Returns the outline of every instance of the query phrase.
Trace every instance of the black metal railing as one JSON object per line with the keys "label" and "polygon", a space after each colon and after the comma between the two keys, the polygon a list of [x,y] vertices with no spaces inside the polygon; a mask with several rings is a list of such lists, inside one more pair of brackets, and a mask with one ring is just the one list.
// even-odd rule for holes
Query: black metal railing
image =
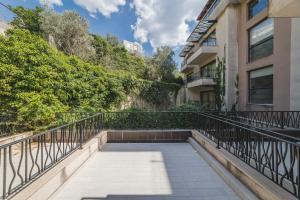
{"label": "black metal railing", "polygon": [[[61,161],[98,133],[102,129],[197,129],[205,136],[216,143],[217,148],[223,148],[289,192],[300,198],[299,176],[300,170],[300,139],[262,128],[251,122],[240,120],[235,120],[249,115],[239,113],[215,112],[109,112],[105,113],[91,114],[86,113],[87,118],[68,124],[62,126],[0,147],[0,185],[2,189],[0,192],[0,198],[6,199],[11,197],[31,182]],[[73,116],[71,113],[65,115]],[[283,117],[283,121],[288,120]]]}
{"label": "black metal railing", "polygon": [[279,129],[290,128],[299,129],[300,127],[300,111],[238,111],[236,112],[228,112],[227,115],[232,119],[250,124],[256,127],[269,128],[281,128]]}
{"label": "black metal railing", "polygon": [[211,79],[215,80],[216,78],[216,73],[215,71],[211,71],[208,75],[203,75],[200,71],[195,73],[194,73],[188,76],[187,77],[187,81],[188,83],[191,82],[201,79]]}
{"label": "black metal railing", "polygon": [[249,125],[247,126],[234,122],[234,120],[229,121],[223,118],[223,119],[202,113],[199,113],[199,129],[202,134],[216,143],[218,148],[223,148],[246,163],[271,180],[289,192],[300,198],[299,176],[300,168],[300,140],[296,138],[266,130],[258,129]]}
{"label": "black metal railing", "polygon": [[96,112],[58,112],[60,113],[56,113],[56,122],[61,125],[71,123],[77,121],[81,119],[87,118],[96,114],[98,113]]}
{"label": "black metal railing", "polygon": [[117,129],[198,129],[204,135],[211,140],[215,142],[218,148],[223,148],[271,180],[299,198],[299,188],[300,156],[300,139],[283,134],[253,126],[242,122],[227,118],[227,113],[209,112],[125,112],[117,113],[104,113],[104,123],[106,128]]}
{"label": "black metal railing", "polygon": [[29,137],[7,144],[0,146],[0,199],[6,199],[10,198],[34,180],[43,174],[65,158],[92,138],[103,128],[102,120],[103,115],[100,113],[78,121],[55,128],[33,136]]}
{"label": "black metal railing", "polygon": [[34,131],[43,129],[48,129],[52,127],[56,127],[60,126],[64,124],[68,124],[88,117],[96,113],[88,112],[60,112],[55,114],[55,118],[51,122],[51,124],[44,125],[44,127],[37,127],[33,128],[31,127],[29,128],[28,124],[27,124],[23,122],[25,120],[19,120],[18,118],[18,114],[16,113],[6,113],[0,114],[0,138],[10,136],[17,133],[21,133],[25,131]]}

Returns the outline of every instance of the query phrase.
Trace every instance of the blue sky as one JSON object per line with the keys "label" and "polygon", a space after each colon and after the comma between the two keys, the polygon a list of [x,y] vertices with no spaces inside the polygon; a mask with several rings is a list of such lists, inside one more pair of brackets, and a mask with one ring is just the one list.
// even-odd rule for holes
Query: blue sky
{"label": "blue sky", "polygon": [[[181,48],[193,27],[196,23],[195,19],[200,12],[206,0],[123,0],[0,0],[0,2],[6,4],[14,6],[23,6],[29,8],[33,8],[42,4],[40,3],[46,1],[48,5],[52,6],[56,12],[62,12],[65,10],[73,10],[78,12],[88,20],[90,24],[90,32],[95,34],[106,35],[110,33],[117,36],[121,40],[126,40],[134,42],[139,42],[143,47],[145,55],[149,56],[153,54],[155,48],[163,45],[167,45],[173,47],[176,55],[175,59],[179,65],[181,59],[178,56]],[[8,21],[14,16],[6,9],[0,6],[0,18]]]}

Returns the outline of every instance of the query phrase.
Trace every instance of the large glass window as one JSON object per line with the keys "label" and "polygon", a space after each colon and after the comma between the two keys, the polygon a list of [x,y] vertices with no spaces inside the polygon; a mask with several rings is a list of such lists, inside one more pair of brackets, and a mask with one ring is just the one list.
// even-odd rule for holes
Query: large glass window
{"label": "large glass window", "polygon": [[188,82],[190,82],[194,79],[192,78],[193,72],[191,72],[186,75],[187,81]]}
{"label": "large glass window", "polygon": [[215,110],[216,108],[215,97],[216,99],[215,94],[215,92],[213,91],[207,91],[205,92],[201,92],[201,101],[202,105],[206,106],[207,108],[207,109],[211,110]]}
{"label": "large glass window", "polygon": [[273,53],[273,46],[274,26],[273,20],[274,19],[268,18],[254,27],[249,30],[249,61],[253,61],[270,55]]}
{"label": "large glass window", "polygon": [[201,44],[201,46],[216,46],[217,44],[216,37],[216,33],[215,31],[211,33]]}
{"label": "large glass window", "polygon": [[249,74],[249,103],[258,104],[273,104],[273,67],[271,66],[272,67],[268,67],[253,71],[252,70]]}
{"label": "large glass window", "polygon": [[248,4],[248,7],[249,19],[253,18],[255,16],[268,7],[268,5],[269,1],[267,0],[254,0]]}
{"label": "large glass window", "polygon": [[215,78],[216,76],[216,61],[212,61],[212,62],[204,66],[200,69],[201,77],[211,78]]}

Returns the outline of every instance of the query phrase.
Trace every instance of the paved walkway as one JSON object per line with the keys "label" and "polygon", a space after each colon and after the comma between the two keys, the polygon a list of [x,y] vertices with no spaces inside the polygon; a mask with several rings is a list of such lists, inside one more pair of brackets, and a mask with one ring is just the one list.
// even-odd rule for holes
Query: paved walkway
{"label": "paved walkway", "polygon": [[51,200],[150,200],[239,200],[237,196],[213,170],[194,150],[188,143],[163,144],[106,144],[103,152],[98,152],[90,159],[65,183],[63,187],[52,196]]}

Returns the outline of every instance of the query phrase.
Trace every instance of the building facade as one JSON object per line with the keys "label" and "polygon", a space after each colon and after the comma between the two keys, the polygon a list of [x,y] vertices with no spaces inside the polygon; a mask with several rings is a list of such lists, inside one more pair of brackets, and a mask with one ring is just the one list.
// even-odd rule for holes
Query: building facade
{"label": "building facade", "polygon": [[181,53],[183,60],[181,71],[186,75],[186,83],[182,91],[184,91],[184,101],[195,101],[209,106],[213,110],[220,101],[216,102],[217,97],[222,96],[222,110],[229,110],[235,109],[244,110],[300,110],[300,19],[291,17],[277,18],[270,17],[269,7],[270,3],[268,0],[209,0],[208,2],[198,17],[198,24],[187,40],[187,43]]}

